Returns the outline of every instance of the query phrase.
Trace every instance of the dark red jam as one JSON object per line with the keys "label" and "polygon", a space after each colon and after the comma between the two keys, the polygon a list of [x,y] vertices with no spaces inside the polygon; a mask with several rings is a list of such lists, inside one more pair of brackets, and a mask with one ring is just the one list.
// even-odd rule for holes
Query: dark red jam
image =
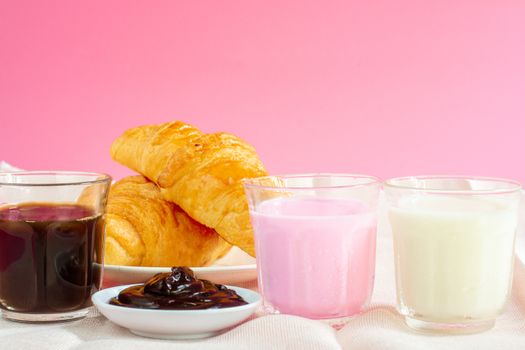
{"label": "dark red jam", "polygon": [[248,304],[233,290],[229,289],[223,285],[213,283],[207,280],[200,280],[195,277],[193,271],[187,267],[172,267],[171,273],[159,273],[154,276],[144,284],[135,286],[129,287],[121,291],[117,297],[112,299],[110,303],[114,305],[137,308],[150,309],[166,309],[177,310],[200,309],[228,308]]}

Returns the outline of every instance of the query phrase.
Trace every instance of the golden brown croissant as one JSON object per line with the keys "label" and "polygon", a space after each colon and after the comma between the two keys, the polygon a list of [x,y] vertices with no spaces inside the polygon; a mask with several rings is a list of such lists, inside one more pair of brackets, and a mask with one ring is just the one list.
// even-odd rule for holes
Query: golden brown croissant
{"label": "golden brown croissant", "polygon": [[106,241],[105,260],[107,264],[143,266],[207,266],[228,252],[231,246],[218,235],[215,231],[200,224],[188,216],[184,211],[174,204],[163,200],[160,191],[156,185],[142,176],[133,176],[122,179],[113,185],[109,194],[106,216]]}
{"label": "golden brown croissant", "polygon": [[225,133],[204,134],[192,126],[181,122],[171,122],[159,125],[142,126],[128,130],[112,143],[111,154],[114,160],[144,175],[159,185],[164,198],[177,204],[194,219],[210,228],[214,228],[227,242],[238,246],[254,257],[253,233],[250,222],[248,207],[241,181],[242,178],[265,176],[267,173],[254,148],[236,136]]}

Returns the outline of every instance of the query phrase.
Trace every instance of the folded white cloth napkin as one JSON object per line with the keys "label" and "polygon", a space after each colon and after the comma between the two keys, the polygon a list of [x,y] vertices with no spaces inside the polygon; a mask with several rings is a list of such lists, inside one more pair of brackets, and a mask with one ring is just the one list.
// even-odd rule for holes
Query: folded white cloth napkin
{"label": "folded white cloth napkin", "polygon": [[0,171],[9,172],[19,171],[22,170],[18,168],[13,166],[5,161],[4,160],[0,160]]}
{"label": "folded white cloth napkin", "polygon": [[28,325],[13,323],[4,320],[0,321],[0,349],[5,350],[36,349],[41,350],[98,350],[102,349],[145,350],[151,349],[160,350],[169,349],[192,350],[221,349],[229,350],[244,349],[256,350],[271,349],[301,349],[305,350],[330,349],[341,349],[335,337],[335,333],[332,328],[322,323],[292,316],[281,315],[260,317],[247,322],[240,326],[218,336],[202,340],[180,341],[172,341],[151,339],[139,337],[132,334],[126,329],[117,326],[95,312],[94,315],[83,320],[65,324],[55,325]]}

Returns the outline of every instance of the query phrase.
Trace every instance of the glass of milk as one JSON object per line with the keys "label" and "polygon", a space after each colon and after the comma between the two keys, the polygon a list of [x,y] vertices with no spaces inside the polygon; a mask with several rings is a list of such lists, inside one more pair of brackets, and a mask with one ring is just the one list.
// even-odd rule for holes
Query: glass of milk
{"label": "glass of milk", "polygon": [[379,191],[382,185],[378,179],[370,176],[339,174],[307,174],[303,175],[272,176],[245,180],[244,184],[249,204],[251,221],[254,231],[259,287],[263,297],[265,311],[269,313],[282,313],[327,320],[336,328],[344,324],[348,317],[360,312],[369,302],[373,287],[375,266],[376,213]]}
{"label": "glass of milk", "polygon": [[516,233],[521,195],[520,183],[510,180],[474,177],[422,176],[389,179],[384,185],[388,206],[388,214],[393,236],[398,307],[408,326],[417,330],[456,333],[469,333],[478,332],[492,328],[496,318],[504,309],[508,299],[512,280],[514,243]]}

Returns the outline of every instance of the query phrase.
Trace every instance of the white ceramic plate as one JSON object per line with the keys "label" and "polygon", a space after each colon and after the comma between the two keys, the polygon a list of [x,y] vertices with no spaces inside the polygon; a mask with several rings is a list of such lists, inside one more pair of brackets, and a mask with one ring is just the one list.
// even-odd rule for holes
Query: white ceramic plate
{"label": "white ceramic plate", "polygon": [[93,303],[102,314],[117,325],[127,328],[133,333],[145,337],[165,339],[198,339],[212,336],[227,328],[231,327],[245,320],[255,312],[261,303],[261,298],[259,294],[250,290],[238,287],[228,286],[239,294],[248,304],[229,308],[198,310],[157,310],[133,308],[111,305],[108,301],[117,296],[119,292],[131,285],[125,285],[101,290],[92,296]]}
{"label": "white ceramic plate", "polygon": [[[255,259],[236,247],[233,247],[226,256],[216,261],[214,265],[206,267],[191,267],[197,278],[210,280],[215,283],[226,284],[233,284],[255,280],[257,277]],[[170,272],[170,267],[143,267],[112,265],[104,265],[104,271],[103,288],[126,284],[143,283],[157,273],[164,272]]]}

